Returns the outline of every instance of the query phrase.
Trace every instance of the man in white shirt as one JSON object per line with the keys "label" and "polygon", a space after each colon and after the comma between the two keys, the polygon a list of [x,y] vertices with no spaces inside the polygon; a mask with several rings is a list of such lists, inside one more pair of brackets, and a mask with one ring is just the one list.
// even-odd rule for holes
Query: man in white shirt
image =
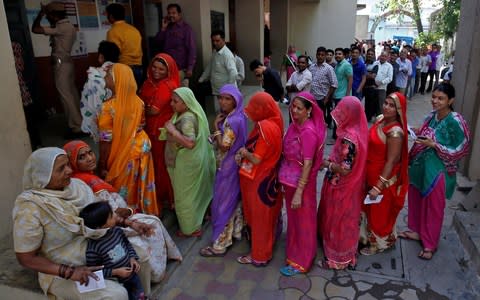
{"label": "man in white shirt", "polygon": [[386,89],[388,84],[392,81],[393,77],[393,68],[391,64],[387,61],[390,54],[386,51],[382,51],[377,62],[374,63],[374,66],[378,66],[378,70],[375,79],[376,88],[377,96],[379,107],[378,111],[382,111],[383,104],[385,100],[386,96]]}
{"label": "man in white shirt", "polygon": [[421,48],[420,60],[420,64],[419,62],[420,68],[420,84],[419,91],[423,96],[425,92],[427,78],[430,64],[431,64],[431,58],[429,54],[428,56],[427,50],[428,49],[424,48],[422,50]]}
{"label": "man in white shirt", "polygon": [[[220,88],[227,84],[232,84],[236,85],[237,71],[235,60],[235,57],[225,44],[225,33],[222,31],[213,31],[211,35],[212,44],[214,49],[211,60],[202,74],[198,81],[200,83],[210,80],[212,91],[212,95],[217,96],[219,93]],[[215,111],[219,110],[218,100],[214,99]]]}
{"label": "man in white shirt", "polygon": [[305,91],[310,92],[312,79],[312,73],[307,69],[308,65],[308,58],[304,55],[298,56],[297,63],[298,71],[296,71],[292,74],[290,78],[286,84],[286,89],[289,96],[289,100],[292,101],[299,92]]}
{"label": "man in white shirt", "polygon": [[436,87],[439,83],[440,72],[442,67],[444,63],[444,59],[443,55],[441,51],[441,47],[442,46],[438,45],[438,53],[436,61],[436,66],[435,71],[436,69],[435,79],[435,83],[434,87]]}
{"label": "man in white shirt", "polygon": [[412,73],[412,68],[411,61],[407,58],[407,54],[408,50],[406,48],[402,49],[400,53],[400,57],[396,59],[397,64],[399,65],[399,71],[397,74],[395,83],[398,91],[404,95],[406,95],[406,88],[408,83],[409,77]]}

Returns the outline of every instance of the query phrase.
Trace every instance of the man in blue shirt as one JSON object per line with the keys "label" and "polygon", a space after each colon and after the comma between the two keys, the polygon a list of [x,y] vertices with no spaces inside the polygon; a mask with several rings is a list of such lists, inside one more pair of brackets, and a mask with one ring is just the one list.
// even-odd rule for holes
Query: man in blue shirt
{"label": "man in blue shirt", "polygon": [[352,95],[356,97],[361,101],[363,97],[362,91],[366,80],[367,69],[365,64],[360,57],[360,50],[357,46],[353,46],[351,50],[351,63],[353,71],[352,94]]}

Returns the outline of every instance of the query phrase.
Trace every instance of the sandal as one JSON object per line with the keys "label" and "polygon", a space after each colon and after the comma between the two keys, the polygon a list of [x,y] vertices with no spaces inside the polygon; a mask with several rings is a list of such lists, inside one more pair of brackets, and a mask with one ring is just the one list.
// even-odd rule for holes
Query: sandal
{"label": "sandal", "polygon": [[397,237],[408,240],[412,240],[419,241],[420,239],[418,233],[409,230],[401,232],[400,232]]}
{"label": "sandal", "polygon": [[427,248],[424,248],[418,255],[419,258],[425,260],[430,260],[432,259],[435,252],[435,250],[431,250]]}
{"label": "sandal", "polygon": [[260,261],[256,261],[249,255],[244,255],[237,258],[237,262],[241,264],[251,264],[256,267],[265,267],[267,266],[269,261],[264,261],[266,262]]}
{"label": "sandal", "polygon": [[196,237],[201,237],[203,233],[201,229],[199,229],[189,234],[185,234],[180,230],[179,229],[176,233],[176,236],[183,238]]}
{"label": "sandal", "polygon": [[384,249],[379,249],[376,247],[374,247],[370,246],[372,247],[367,247],[363,248],[359,251],[361,255],[368,256],[374,255],[380,253],[384,251]]}
{"label": "sandal", "polygon": [[288,277],[293,276],[298,274],[302,274],[303,272],[290,265],[288,265],[281,268],[280,269],[280,273],[283,275]]}
{"label": "sandal", "polygon": [[319,260],[317,263],[318,266],[322,269],[330,270],[331,269],[328,264],[325,260]]}
{"label": "sandal", "polygon": [[201,249],[200,248],[199,254],[203,257],[224,257],[226,253],[226,251],[222,252],[216,252],[212,247],[208,246]]}

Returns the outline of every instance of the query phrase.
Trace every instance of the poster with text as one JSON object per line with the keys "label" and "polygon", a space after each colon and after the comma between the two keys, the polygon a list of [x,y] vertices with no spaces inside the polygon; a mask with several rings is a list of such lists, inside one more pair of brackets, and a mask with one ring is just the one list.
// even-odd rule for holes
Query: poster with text
{"label": "poster with text", "polygon": [[96,0],[77,0],[79,20],[80,20],[80,26],[82,29],[95,29],[99,28],[99,22],[98,24],[99,18],[98,19]]}

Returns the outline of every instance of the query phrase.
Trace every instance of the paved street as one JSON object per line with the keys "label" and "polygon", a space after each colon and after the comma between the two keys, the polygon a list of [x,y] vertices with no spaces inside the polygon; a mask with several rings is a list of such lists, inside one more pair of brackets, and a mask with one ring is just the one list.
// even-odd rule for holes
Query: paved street
{"label": "paved street", "polygon": [[[248,245],[246,241],[236,242],[224,258],[204,258],[197,254],[199,249],[210,243],[211,229],[210,223],[205,224],[205,233],[202,238],[179,239],[175,238],[184,255],[184,261],[180,263],[170,263],[168,276],[162,283],[154,287],[153,298],[160,299],[363,299],[480,299],[480,289],[479,279],[452,226],[452,218],[454,211],[449,207],[462,199],[464,195],[457,191],[451,201],[447,203],[446,214],[439,249],[431,261],[420,260],[417,255],[421,248],[419,242],[399,240],[394,249],[374,256],[360,256],[356,270],[340,271],[324,270],[315,265],[308,274],[288,278],[280,275],[279,269],[284,263],[285,253],[285,232],[276,246],[274,257],[270,264],[263,268],[241,265],[236,262],[236,257],[248,252]],[[409,103],[408,111],[409,125],[418,126],[430,109],[430,95],[421,96],[417,95]],[[397,230],[404,230],[406,226],[406,216],[408,207],[405,207],[397,221]],[[324,257],[319,244],[317,259]],[[318,183],[320,189],[323,173],[320,173]],[[281,107],[286,116],[287,110],[286,106]],[[251,94],[253,90],[244,91],[245,95]],[[327,152],[332,151],[329,145]]]}

